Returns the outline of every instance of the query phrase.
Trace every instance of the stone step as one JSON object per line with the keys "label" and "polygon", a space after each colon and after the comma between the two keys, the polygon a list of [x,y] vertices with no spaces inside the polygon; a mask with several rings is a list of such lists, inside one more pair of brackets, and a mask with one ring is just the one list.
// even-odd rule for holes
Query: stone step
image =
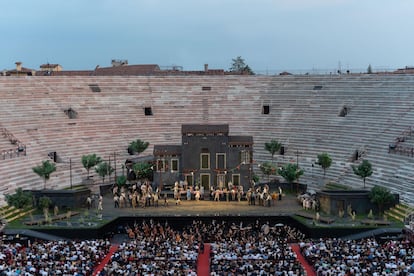
{"label": "stone step", "polygon": [[384,214],[397,220],[403,222],[405,218],[405,216],[402,216],[393,212],[394,211],[387,210],[389,211],[385,211]]}

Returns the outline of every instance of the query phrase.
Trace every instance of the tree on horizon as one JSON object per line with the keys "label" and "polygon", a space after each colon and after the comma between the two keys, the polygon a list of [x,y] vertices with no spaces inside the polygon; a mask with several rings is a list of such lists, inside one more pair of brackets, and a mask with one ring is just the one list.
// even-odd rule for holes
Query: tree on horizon
{"label": "tree on horizon", "polygon": [[371,64],[370,63],[367,69],[367,74],[372,74],[373,73]]}
{"label": "tree on horizon", "polygon": [[253,75],[255,74],[249,66],[249,65],[246,64],[244,59],[240,56],[236,57],[237,58],[232,59],[232,63],[230,68],[229,69],[230,72],[241,74]]}

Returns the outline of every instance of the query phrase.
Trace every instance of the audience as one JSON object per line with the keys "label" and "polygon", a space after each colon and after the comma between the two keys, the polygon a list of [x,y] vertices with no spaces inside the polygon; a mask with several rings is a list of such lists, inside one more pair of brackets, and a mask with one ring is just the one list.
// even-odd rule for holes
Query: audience
{"label": "audience", "polygon": [[94,269],[107,254],[111,244],[109,240],[101,240],[74,241],[40,241],[31,243],[26,246],[19,243],[0,243],[0,275],[45,275],[91,275]]}
{"label": "audience", "polygon": [[[379,242],[373,238],[358,240],[343,240],[339,238],[330,238],[314,240],[308,239],[299,230],[287,225],[280,224],[272,225],[268,222],[264,223],[257,221],[247,224],[215,220],[209,221],[196,220],[179,230],[173,228],[166,222],[162,223],[151,220],[125,226],[128,236],[119,246],[99,275],[197,275],[197,257],[204,252],[204,243],[211,243],[210,262],[210,276],[231,275],[305,275],[304,269],[297,259],[296,253],[291,250],[291,243],[299,243],[302,254],[314,268],[317,274],[322,276],[329,275],[343,276],[360,275],[378,275],[406,276],[414,275],[414,248],[407,240]],[[26,244],[0,242],[0,275],[40,275],[44,276],[57,275],[89,276],[108,253],[111,243],[107,238],[81,241],[38,241]]]}
{"label": "audience", "polygon": [[297,260],[296,255],[291,249],[289,243],[297,241],[304,238],[304,235],[299,231],[289,226],[280,225],[272,227],[267,223],[261,225],[258,221],[254,224],[250,224],[246,226],[233,224],[228,226],[224,221],[220,224],[215,223],[211,224],[210,232],[215,238],[212,244],[211,275],[304,275],[304,269]]}
{"label": "audience", "polygon": [[126,227],[130,240],[120,244],[118,250],[112,257],[110,261],[99,275],[196,275],[196,264],[198,256],[199,244],[199,236],[194,234],[191,228],[186,228],[182,231],[173,230],[168,224],[155,223],[151,219],[148,223],[144,221],[140,224],[136,224],[132,227]]}
{"label": "audience", "polygon": [[333,239],[323,239],[300,243],[301,251],[310,264],[314,266],[317,275],[391,275],[414,275],[414,250],[412,244],[407,241],[398,241],[394,240],[381,243],[372,238],[357,240],[344,240],[332,238]]}
{"label": "audience", "polygon": [[118,251],[113,256],[111,260],[100,275],[195,275],[197,269],[196,264],[199,252],[204,242],[212,243],[211,262],[211,275],[282,275],[287,272],[291,275],[303,275],[304,271],[297,259],[295,253],[291,251],[289,243],[303,239],[304,235],[300,231],[288,226],[280,225],[272,227],[267,223],[263,224],[258,221],[248,225],[214,221],[206,223],[199,220],[195,220],[181,231],[174,230],[167,224],[156,223],[152,220],[127,228],[129,240],[121,244]]}

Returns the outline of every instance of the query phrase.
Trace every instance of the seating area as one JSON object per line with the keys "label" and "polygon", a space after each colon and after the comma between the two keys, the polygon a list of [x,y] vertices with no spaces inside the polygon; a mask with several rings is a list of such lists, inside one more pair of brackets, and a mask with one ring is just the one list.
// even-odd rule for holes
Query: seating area
{"label": "seating area", "polygon": [[3,275],[91,275],[96,267],[108,253],[110,246],[109,240],[99,239],[94,240],[78,241],[66,241],[62,240],[56,241],[43,241],[41,240],[26,244],[9,242],[5,242],[0,245],[0,273]]}
{"label": "seating area", "polygon": [[[363,188],[363,181],[353,174],[351,164],[358,165],[364,158],[372,163],[374,174],[366,180],[367,188],[377,185],[388,187],[392,192],[400,193],[400,199],[407,204],[414,205],[414,170],[411,155],[389,154],[389,143],[414,124],[414,112],[412,108],[414,75],[360,75],[238,76],[122,76],[30,77],[0,77],[0,125],[14,135],[26,146],[25,155],[18,158],[0,158],[0,206],[5,205],[4,194],[13,193],[16,187],[27,189],[43,189],[43,180],[33,172],[32,168],[48,158],[49,152],[56,152],[57,170],[47,183],[47,188],[56,189],[78,184],[86,178],[86,171],[80,162],[82,155],[95,153],[107,161],[116,162],[117,175],[121,174],[122,165],[129,156],[127,146],[132,140],[139,139],[150,142],[150,146],[142,155],[152,154],[154,144],[181,144],[181,125],[185,123],[215,124],[224,123],[229,124],[232,135],[250,135],[254,137],[254,172],[263,178],[257,164],[271,159],[271,155],[264,149],[264,143],[276,138],[285,146],[284,155],[276,155],[275,160],[279,165],[297,162],[305,172],[299,181],[316,190],[328,181],[348,185],[355,188]],[[317,155],[326,151],[333,159],[332,165],[323,177],[323,171],[316,163]],[[91,170],[95,183],[102,183],[102,179]],[[68,109],[77,116],[68,116]],[[91,85],[100,89],[91,90]],[[209,85],[210,90],[202,90]]]}
{"label": "seating area", "polygon": [[99,275],[145,275],[149,274],[158,275],[196,275],[200,270],[198,259],[199,255],[204,253],[204,243],[211,245],[208,254],[210,275],[251,275],[263,273],[277,275],[289,272],[289,275],[304,275],[304,268],[297,258],[296,254],[291,248],[291,244],[305,238],[304,234],[294,227],[279,223],[274,225],[257,221],[253,223],[234,223],[223,220],[202,221],[197,219],[179,228],[170,226],[167,221],[161,222],[152,219],[124,226],[129,238],[120,243],[116,252],[112,254],[107,264],[99,271]]}
{"label": "seating area", "polygon": [[178,231],[166,224],[150,221],[128,226],[127,229],[130,240],[122,242],[119,246],[117,251],[112,255],[108,263],[102,270],[105,275],[196,275],[199,246],[199,239],[195,233],[186,230],[191,229],[192,225],[187,226],[184,230]]}
{"label": "seating area", "polygon": [[296,254],[291,248],[290,244],[306,237],[300,231],[290,226],[279,224],[273,226],[265,223],[244,225],[228,224],[218,222],[207,227],[211,237],[213,237],[210,267],[212,272],[211,275],[259,275],[262,273],[266,275],[283,275],[284,272],[288,275],[304,275],[304,269],[298,260]]}
{"label": "seating area", "polygon": [[[63,240],[49,241],[40,239],[32,241],[26,239],[6,240],[0,245],[0,273],[36,275],[210,275],[382,275],[411,275],[414,271],[413,244],[406,237],[372,236],[353,240],[344,238],[309,238],[296,227],[275,221],[270,222],[263,219],[245,221],[241,219],[216,218],[196,218],[186,222],[180,221],[155,220],[151,218],[117,225],[117,232],[108,232],[105,239],[75,240]],[[200,274],[206,263],[200,263],[200,256],[205,253],[208,260],[207,273]]]}
{"label": "seating area", "polygon": [[399,241],[395,240],[387,241],[382,243],[372,238],[366,238],[368,239],[356,240],[328,239],[324,239],[312,241],[305,241],[300,244],[302,254],[314,268],[318,275],[410,275],[414,272],[413,265],[413,251],[412,244],[406,240]]}

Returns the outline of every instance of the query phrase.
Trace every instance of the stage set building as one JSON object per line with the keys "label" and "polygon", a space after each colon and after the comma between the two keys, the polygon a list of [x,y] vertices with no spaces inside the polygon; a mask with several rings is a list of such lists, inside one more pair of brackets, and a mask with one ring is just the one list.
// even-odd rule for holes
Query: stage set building
{"label": "stage set building", "polygon": [[235,186],[242,185],[245,191],[250,188],[252,177],[253,151],[253,136],[229,136],[229,126],[226,124],[207,125],[203,124],[186,124],[182,126],[182,141],[181,145],[155,145],[153,154],[155,159],[154,178],[154,182],[159,184],[162,189],[171,188],[176,181],[186,182],[190,186],[202,188],[206,191],[217,188],[227,188],[230,181]]}

